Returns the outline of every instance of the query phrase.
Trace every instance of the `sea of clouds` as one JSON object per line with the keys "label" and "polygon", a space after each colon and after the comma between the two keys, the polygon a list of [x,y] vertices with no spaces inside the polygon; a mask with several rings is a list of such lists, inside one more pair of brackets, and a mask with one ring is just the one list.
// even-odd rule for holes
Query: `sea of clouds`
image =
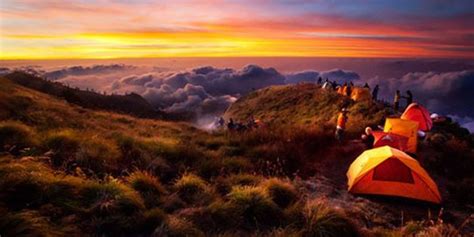
{"label": "sea of clouds", "polygon": [[426,106],[432,112],[451,116],[474,132],[474,70],[465,70],[446,72],[410,72],[400,77],[374,77],[366,79],[361,78],[358,73],[350,70],[336,69],[322,71],[310,70],[288,73],[282,73],[271,67],[266,68],[255,65],[248,65],[240,69],[222,68],[216,68],[211,66],[199,67],[191,69],[175,71],[157,67],[147,67],[118,64],[109,65],[75,66],[54,70],[39,72],[48,79],[84,89],[92,89],[96,91],[109,93],[122,94],[133,92],[141,95],[155,107],[172,114],[192,114],[196,117],[219,116],[234,102],[243,95],[258,89],[273,85],[279,85],[292,84],[304,82],[315,83],[319,77],[326,78],[342,83],[351,81],[358,85],[362,85],[367,82],[373,88],[377,83],[380,87],[379,95],[383,100],[391,101],[396,90],[400,90],[402,94],[409,90],[413,92],[415,100]]}

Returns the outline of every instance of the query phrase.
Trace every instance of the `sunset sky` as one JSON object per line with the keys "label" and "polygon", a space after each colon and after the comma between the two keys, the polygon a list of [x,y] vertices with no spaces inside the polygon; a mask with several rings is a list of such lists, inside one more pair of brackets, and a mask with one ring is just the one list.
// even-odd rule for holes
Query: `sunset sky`
{"label": "sunset sky", "polygon": [[286,1],[243,0],[239,1],[156,1],[100,0],[96,1],[82,0],[65,1],[45,0],[0,0],[0,59],[32,59],[180,57],[249,56],[301,56],[330,57],[401,57],[472,58],[474,54],[474,1],[410,0],[405,1],[377,0],[306,1],[302,0]]}

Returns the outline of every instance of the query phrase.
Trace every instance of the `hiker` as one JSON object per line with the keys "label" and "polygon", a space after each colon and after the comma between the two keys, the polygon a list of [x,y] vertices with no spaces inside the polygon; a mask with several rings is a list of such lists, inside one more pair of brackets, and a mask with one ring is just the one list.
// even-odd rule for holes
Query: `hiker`
{"label": "hiker", "polygon": [[347,86],[346,92],[346,96],[351,97],[352,90],[353,84],[351,81]]}
{"label": "hiker", "polygon": [[347,114],[348,110],[347,108],[343,108],[339,114],[337,120],[337,124],[335,134],[335,138],[340,142],[342,142],[343,138],[343,135],[348,118]]}
{"label": "hiker", "polygon": [[225,123],[225,121],[223,117],[220,117],[217,122],[218,127],[220,128],[224,127]]}
{"label": "hiker", "polygon": [[365,145],[367,149],[372,149],[374,144],[375,138],[373,134],[372,129],[370,127],[366,127],[365,132],[361,137],[362,141]]}
{"label": "hiker", "polygon": [[325,83],[323,84],[322,89],[329,89],[331,86],[330,82],[326,79]]}
{"label": "hiker", "polygon": [[322,83],[322,79],[320,76],[317,81],[317,85],[321,85]]}
{"label": "hiker", "polygon": [[334,81],[330,84],[332,85],[332,89],[335,90],[336,90],[336,88],[338,84],[337,85],[336,81]]}
{"label": "hiker", "polygon": [[377,101],[378,93],[379,89],[379,85],[377,84],[374,88],[372,92],[372,99],[376,101]]}
{"label": "hiker", "polygon": [[342,86],[342,95],[346,95],[347,93],[347,84],[345,81]]}
{"label": "hiker", "polygon": [[405,98],[407,102],[406,107],[408,107],[413,101],[413,96],[410,90],[407,90],[406,92],[407,96],[403,97]]}
{"label": "hiker", "polygon": [[254,117],[251,115],[247,121],[247,125],[246,125],[248,129],[251,129],[255,127],[256,125]]}
{"label": "hiker", "polygon": [[395,113],[398,113],[399,109],[399,105],[400,99],[401,97],[400,92],[398,89],[395,94],[394,101],[394,109]]}
{"label": "hiker", "polygon": [[369,87],[368,83],[365,83],[363,87],[366,88],[370,90],[370,85]]}
{"label": "hiker", "polygon": [[227,126],[228,130],[234,130],[235,128],[235,124],[232,118],[230,118],[228,123]]}

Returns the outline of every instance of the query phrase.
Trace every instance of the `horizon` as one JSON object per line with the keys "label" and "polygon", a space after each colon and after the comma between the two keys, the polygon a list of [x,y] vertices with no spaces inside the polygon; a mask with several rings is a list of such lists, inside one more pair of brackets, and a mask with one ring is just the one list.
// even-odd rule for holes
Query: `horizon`
{"label": "horizon", "polygon": [[202,57],[264,57],[397,58],[435,58],[472,59],[474,50],[472,22],[474,5],[472,1],[441,2],[435,1],[367,1],[359,2],[345,1],[336,3],[328,1],[269,2],[263,1],[192,1],[158,2],[145,0],[132,2],[107,0],[99,1],[37,1],[25,0],[20,2],[3,1],[0,10],[3,19],[0,24],[2,60],[91,59],[153,58]]}

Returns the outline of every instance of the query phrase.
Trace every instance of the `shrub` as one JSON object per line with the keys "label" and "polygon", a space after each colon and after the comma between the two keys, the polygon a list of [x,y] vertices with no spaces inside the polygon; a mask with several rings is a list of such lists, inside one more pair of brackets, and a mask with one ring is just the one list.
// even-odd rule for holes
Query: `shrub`
{"label": "shrub", "polygon": [[15,146],[14,151],[13,149],[14,153],[24,148],[29,147],[35,146],[36,142],[34,138],[34,134],[31,129],[27,126],[18,122],[8,121],[6,122],[0,122],[0,151],[7,151],[11,150]]}
{"label": "shrub", "polygon": [[158,205],[162,196],[165,192],[164,188],[156,177],[146,172],[140,171],[136,171],[131,174],[126,179],[133,189],[140,193],[140,194],[144,200],[147,207],[152,207]]}
{"label": "shrub", "polygon": [[139,228],[140,232],[144,233],[148,236],[157,228],[161,225],[165,223],[167,218],[166,214],[160,209],[158,208],[153,208],[153,209],[145,211],[143,214],[143,219],[141,223],[139,224]]}
{"label": "shrub", "polygon": [[116,181],[111,181],[105,183],[89,182],[83,189],[81,194],[83,203],[90,210],[90,214],[97,216],[113,214],[131,215],[140,210],[144,209],[144,203],[140,196],[135,191],[124,185]]}
{"label": "shrub", "polygon": [[204,216],[208,216],[210,220],[210,223],[205,223],[208,225],[201,228],[205,229],[211,229],[219,231],[232,229],[242,224],[242,213],[238,212],[241,211],[238,206],[233,203],[229,202],[225,202],[221,200],[212,203],[207,207],[206,207],[204,212]]}
{"label": "shrub", "polygon": [[281,222],[282,212],[278,207],[267,195],[263,189],[259,187],[241,186],[235,186],[228,195],[229,202],[235,206],[237,213],[241,214],[241,218],[243,219],[243,228],[247,229],[266,228],[274,226],[278,226]]}
{"label": "shrub", "polygon": [[167,221],[163,224],[156,228],[152,236],[161,237],[159,236],[179,237],[194,236],[198,237],[201,236],[205,236],[203,232],[195,227],[192,223],[188,221],[174,216],[170,216]]}
{"label": "shrub", "polygon": [[57,227],[53,227],[46,217],[43,217],[36,211],[27,210],[16,213],[7,212],[6,210],[0,210],[0,235],[5,236],[56,236],[65,235]]}
{"label": "shrub", "polygon": [[178,180],[177,180],[174,186],[180,198],[186,202],[196,204],[201,204],[208,203],[212,198],[212,190],[210,186],[203,180],[199,177],[193,174],[185,174]]}
{"label": "shrub", "polygon": [[304,210],[305,218],[305,224],[302,232],[304,236],[334,237],[343,236],[359,236],[359,232],[353,223],[347,218],[343,212],[330,208],[327,203],[320,200],[312,200],[307,203]]}
{"label": "shrub", "polygon": [[213,177],[218,176],[222,171],[222,163],[220,159],[209,157],[210,158],[202,159],[197,165],[197,171],[200,176],[209,179]]}
{"label": "shrub", "polygon": [[80,142],[79,135],[71,130],[64,130],[57,132],[53,133],[47,136],[45,140],[44,145],[47,149],[51,150],[55,153],[52,157],[52,161],[53,165],[57,166],[61,166],[68,163],[72,161],[74,155],[80,146]]}
{"label": "shrub", "polygon": [[227,177],[219,177],[216,181],[216,187],[219,192],[223,194],[226,194],[231,191],[232,187],[235,186],[256,186],[261,181],[262,177],[254,175],[248,174],[234,174]]}
{"label": "shrub", "polygon": [[115,172],[119,168],[118,165],[119,153],[115,145],[104,139],[98,138],[94,138],[83,142],[78,150],[75,155],[75,161],[77,165],[83,168],[93,171],[97,175],[102,177],[107,173]]}
{"label": "shrub", "polygon": [[294,203],[297,198],[297,192],[295,188],[291,183],[280,180],[282,179],[272,178],[262,183],[262,185],[265,190],[272,200],[278,205],[283,208],[285,208],[291,204]]}

